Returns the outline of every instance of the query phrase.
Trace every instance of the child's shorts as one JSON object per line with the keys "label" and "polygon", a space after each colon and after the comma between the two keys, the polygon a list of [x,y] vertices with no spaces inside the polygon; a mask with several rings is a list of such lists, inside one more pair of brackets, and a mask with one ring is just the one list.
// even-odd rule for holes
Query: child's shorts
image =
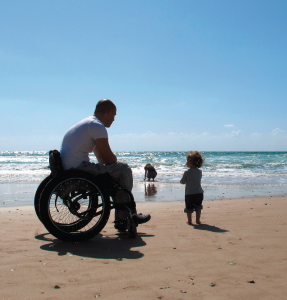
{"label": "child's shorts", "polygon": [[186,207],[184,211],[186,213],[192,213],[193,211],[197,211],[203,209],[202,203],[203,199],[203,193],[200,193],[196,194],[191,194],[185,195],[185,201]]}

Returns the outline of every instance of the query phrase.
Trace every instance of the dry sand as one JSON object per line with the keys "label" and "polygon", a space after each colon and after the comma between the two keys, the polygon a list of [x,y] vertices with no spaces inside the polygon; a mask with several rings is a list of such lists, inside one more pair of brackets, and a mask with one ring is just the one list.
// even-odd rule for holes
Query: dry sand
{"label": "dry sand", "polygon": [[101,233],[89,241],[77,244],[61,242],[49,234],[37,218],[32,207],[11,207],[0,209],[0,254],[1,258],[0,273],[0,299],[118,299],[261,299],[286,299],[287,289],[287,237],[287,196],[282,197],[250,198],[215,201],[205,201],[202,213],[202,225],[188,226],[183,211],[184,205],[182,201],[170,202],[138,203],[138,211],[145,213],[150,212],[152,216],[151,222],[138,226],[138,238],[130,239],[118,234],[113,227],[113,215]]}

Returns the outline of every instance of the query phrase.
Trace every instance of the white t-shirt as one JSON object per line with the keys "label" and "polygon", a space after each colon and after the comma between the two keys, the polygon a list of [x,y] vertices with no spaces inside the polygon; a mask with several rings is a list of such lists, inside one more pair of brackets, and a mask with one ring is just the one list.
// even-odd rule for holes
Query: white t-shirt
{"label": "white t-shirt", "polygon": [[202,171],[200,169],[196,168],[189,168],[188,170],[184,172],[183,176],[180,181],[180,183],[185,184],[185,193],[186,195],[191,194],[203,193],[203,190],[201,186]]}
{"label": "white t-shirt", "polygon": [[95,146],[95,140],[101,138],[108,138],[108,134],[106,129],[102,122],[98,118],[94,116],[89,117],[84,119],[69,129],[63,138],[61,150],[60,152],[64,169],[77,168],[83,161],[89,161],[89,153],[92,152]]}

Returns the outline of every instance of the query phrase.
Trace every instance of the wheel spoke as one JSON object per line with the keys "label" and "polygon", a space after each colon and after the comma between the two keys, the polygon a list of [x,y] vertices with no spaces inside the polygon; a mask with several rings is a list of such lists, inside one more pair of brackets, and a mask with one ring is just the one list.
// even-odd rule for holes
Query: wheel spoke
{"label": "wheel spoke", "polygon": [[[55,192],[52,192],[49,203],[49,209],[51,221],[61,230],[67,233],[77,233],[86,232],[96,226],[104,212],[104,201],[103,196],[96,185],[87,180],[79,178],[75,179],[73,178],[65,181],[56,187]],[[70,199],[68,203],[70,207],[69,208],[62,199]],[[85,216],[85,212],[87,212],[86,217],[81,218],[80,215]],[[89,214],[89,210],[94,212]],[[100,210],[97,208],[103,208]]]}

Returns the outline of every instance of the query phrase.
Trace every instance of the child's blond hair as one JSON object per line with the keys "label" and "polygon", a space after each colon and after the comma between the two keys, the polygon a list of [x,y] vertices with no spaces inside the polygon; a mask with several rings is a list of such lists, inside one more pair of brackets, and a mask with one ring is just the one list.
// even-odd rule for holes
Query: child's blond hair
{"label": "child's blond hair", "polygon": [[200,168],[203,164],[205,160],[204,156],[199,152],[197,151],[190,151],[187,156],[187,158],[186,156],[187,161],[191,162],[196,168]]}

